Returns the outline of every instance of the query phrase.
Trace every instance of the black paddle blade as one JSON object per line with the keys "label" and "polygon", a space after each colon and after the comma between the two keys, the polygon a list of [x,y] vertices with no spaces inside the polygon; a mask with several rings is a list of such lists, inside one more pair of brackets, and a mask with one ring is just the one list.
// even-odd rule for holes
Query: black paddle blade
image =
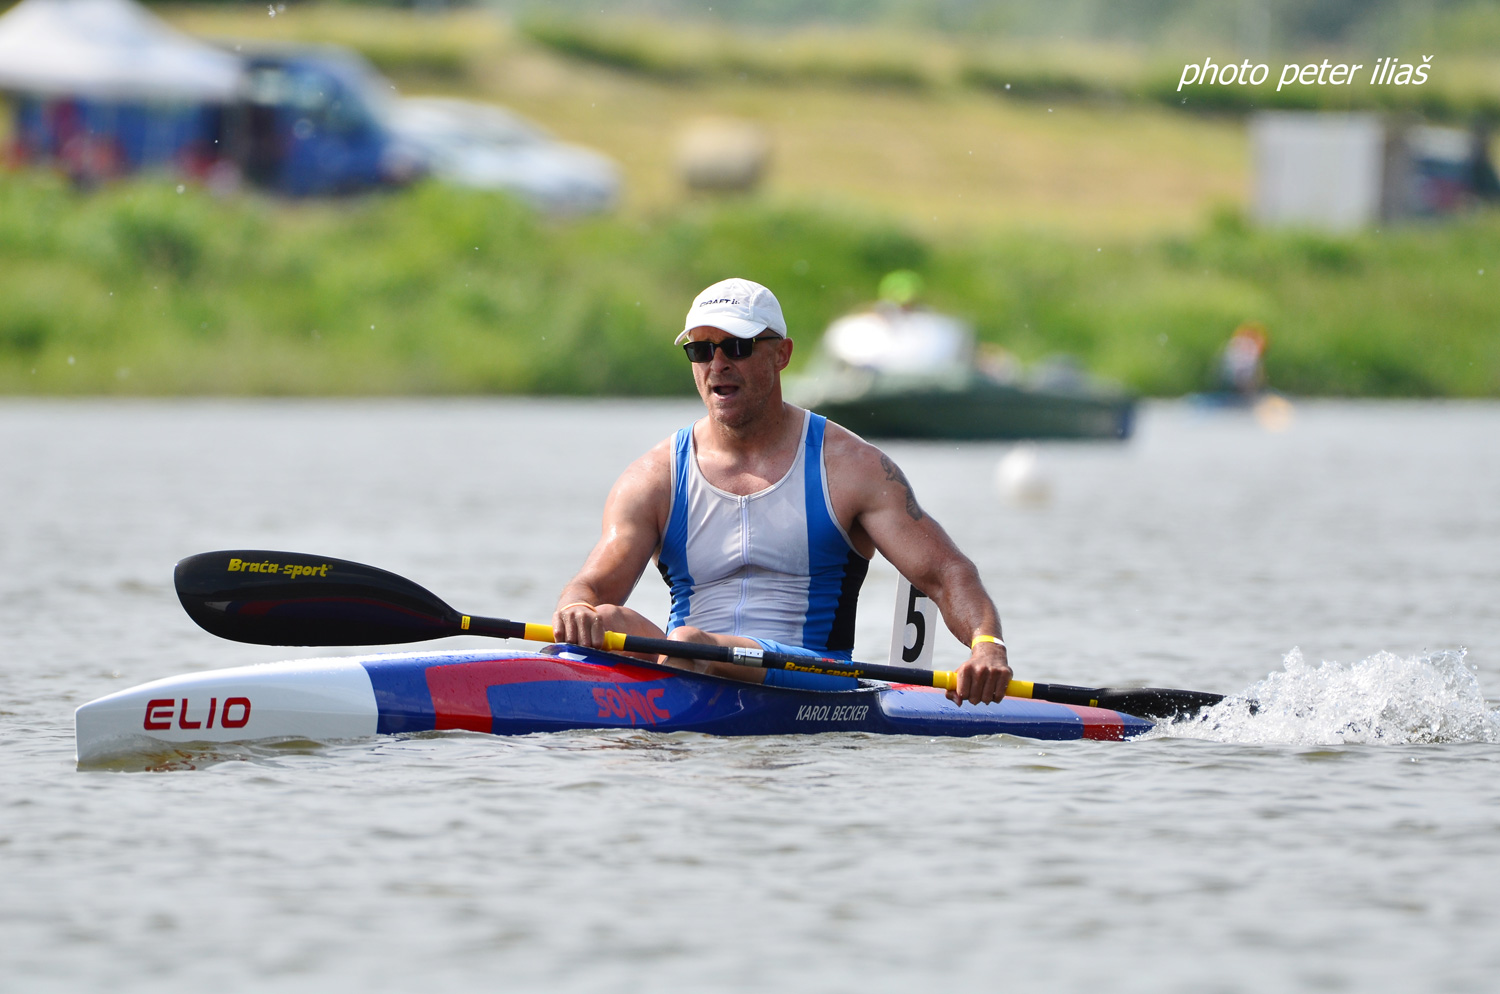
{"label": "black paddle blade", "polygon": [[461,616],[430,591],[398,575],[366,565],[331,558],[260,550],[203,552],[178,562],[174,576],[178,597],[190,617],[206,631],[226,639],[264,645],[372,645],[420,641],[461,634]]}
{"label": "black paddle blade", "polygon": [[1224,695],[1187,690],[1155,688],[1137,688],[1121,689],[1101,688],[1095,692],[1099,707],[1123,712],[1156,721],[1166,720],[1181,716],[1194,716],[1201,710],[1214,706],[1224,699]]}
{"label": "black paddle blade", "polygon": [[1032,698],[1067,704],[1099,707],[1122,712],[1155,721],[1165,720],[1180,716],[1191,716],[1222,701],[1224,695],[1188,690],[1156,688],[1093,688],[1038,683],[1033,685]]}

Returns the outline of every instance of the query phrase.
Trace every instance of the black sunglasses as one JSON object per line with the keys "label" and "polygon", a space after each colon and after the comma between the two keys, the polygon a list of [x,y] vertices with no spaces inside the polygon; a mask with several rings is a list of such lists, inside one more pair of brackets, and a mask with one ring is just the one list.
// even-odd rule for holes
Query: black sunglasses
{"label": "black sunglasses", "polygon": [[755,343],[761,341],[773,341],[781,336],[766,336],[750,339],[743,339],[732,336],[720,342],[704,341],[691,341],[683,344],[683,348],[692,363],[706,363],[712,360],[715,349],[722,350],[725,356],[732,360],[740,360],[748,357],[752,354]]}

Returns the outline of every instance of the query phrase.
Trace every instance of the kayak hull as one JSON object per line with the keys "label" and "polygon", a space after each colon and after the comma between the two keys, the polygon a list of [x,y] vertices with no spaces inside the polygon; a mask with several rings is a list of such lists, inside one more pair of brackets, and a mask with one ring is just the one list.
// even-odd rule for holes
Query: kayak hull
{"label": "kayak hull", "polygon": [[537,651],[432,651],[284,662],[193,673],[144,684],[85,704],[74,714],[79,763],[193,744],[298,739],[325,741],[357,739],[383,734],[462,730],[504,735],[584,729],[630,728],[723,735],[763,735],[853,731],[882,734],[965,736],[1002,733],[1038,739],[1123,739],[1150,729],[1151,722],[1109,710],[1009,698],[997,704],[959,707],[933,688],[870,683],[849,691],[823,692],[749,684],[670,668],[576,646],[556,645]]}

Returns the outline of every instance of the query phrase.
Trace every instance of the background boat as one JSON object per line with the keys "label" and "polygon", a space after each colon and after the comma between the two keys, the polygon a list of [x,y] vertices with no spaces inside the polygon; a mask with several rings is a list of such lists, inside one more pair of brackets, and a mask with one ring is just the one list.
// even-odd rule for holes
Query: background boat
{"label": "background boat", "polygon": [[839,318],[825,332],[807,375],[787,378],[787,397],[866,437],[983,440],[1044,439],[1128,439],[1134,424],[1135,398],[1121,388],[1088,375],[1076,362],[1062,356],[1026,368],[1004,351],[977,349],[971,328],[954,317],[884,301],[870,310]]}

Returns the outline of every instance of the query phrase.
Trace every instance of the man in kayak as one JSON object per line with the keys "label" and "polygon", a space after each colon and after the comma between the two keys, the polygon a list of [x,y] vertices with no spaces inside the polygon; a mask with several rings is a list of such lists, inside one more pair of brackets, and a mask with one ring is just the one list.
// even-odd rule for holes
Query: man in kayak
{"label": "man in kayak", "polygon": [[[856,601],[872,555],[877,551],[937,604],[948,627],[970,649],[949,699],[979,703],[1001,700],[1011,677],[997,611],[972,563],[918,503],[903,472],[881,450],[826,419],[783,401],[780,377],[794,350],[779,303],[769,289],[748,280],[730,279],[710,286],[695,299],[677,343],[684,346],[707,416],[653,447],[624,471],[605,500],[602,536],[579,573],[563,588],[552,623],[558,641],[601,647],[605,630],[662,639],[663,630],[624,603],[653,555],[672,593],[669,639],[850,659],[854,642]],[[832,689],[855,685],[850,678],[674,659],[672,664],[753,682]]]}

